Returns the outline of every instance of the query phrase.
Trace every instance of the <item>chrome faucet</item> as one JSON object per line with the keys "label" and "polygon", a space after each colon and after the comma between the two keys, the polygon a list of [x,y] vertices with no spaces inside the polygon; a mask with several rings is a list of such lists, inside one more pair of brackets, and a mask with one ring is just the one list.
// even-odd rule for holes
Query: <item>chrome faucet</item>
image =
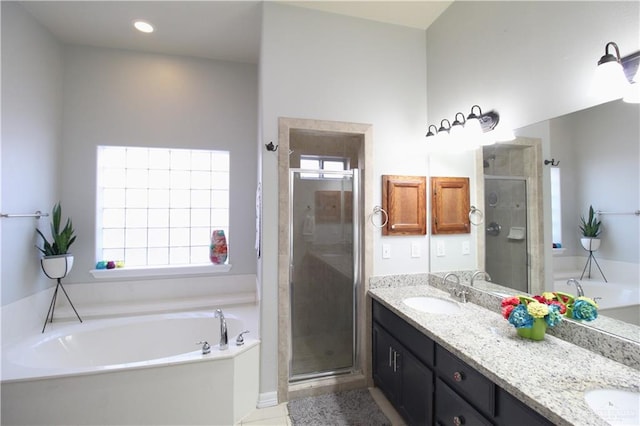
{"label": "chrome faucet", "polygon": [[228,343],[227,326],[225,318],[223,313],[221,309],[217,309],[215,312],[215,318],[220,318],[220,338],[219,349],[224,350],[228,348]]}
{"label": "chrome faucet", "polygon": [[476,271],[472,276],[470,282],[470,286],[473,286],[474,282],[477,276],[481,275],[485,275],[484,276],[485,281],[491,281],[491,278],[487,272],[481,271]]}
{"label": "chrome faucet", "polygon": [[581,285],[578,280],[574,278],[570,278],[567,282],[567,285],[572,286],[570,285],[575,284],[578,298],[579,297],[582,296],[584,296],[584,291]]}
{"label": "chrome faucet", "polygon": [[452,276],[456,278],[456,283],[459,284],[460,284],[460,280],[459,276],[452,272],[449,272],[445,274],[443,278],[443,282],[445,285],[449,276]]}

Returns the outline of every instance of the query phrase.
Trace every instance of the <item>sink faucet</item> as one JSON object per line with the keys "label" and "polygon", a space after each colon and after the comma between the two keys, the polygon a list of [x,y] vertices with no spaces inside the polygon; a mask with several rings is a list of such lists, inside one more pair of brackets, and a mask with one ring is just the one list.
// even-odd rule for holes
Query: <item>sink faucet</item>
{"label": "sink faucet", "polygon": [[443,278],[443,283],[446,284],[448,277],[451,276],[455,277],[457,285],[458,284],[460,284],[460,280],[459,276],[452,272],[449,272],[445,274]]}
{"label": "sink faucet", "polygon": [[223,313],[221,309],[217,309],[215,312],[215,318],[220,318],[220,338],[219,349],[224,350],[228,348],[228,342],[227,327],[225,318]]}
{"label": "sink faucet", "polygon": [[470,282],[470,286],[474,287],[473,286],[475,278],[480,275],[484,275],[485,282],[486,281],[491,281],[491,278],[487,272],[481,271],[476,271],[472,276]]}
{"label": "sink faucet", "polygon": [[567,285],[572,286],[570,285],[575,284],[578,298],[579,297],[582,296],[584,296],[584,291],[581,285],[578,280],[574,278],[570,278],[567,282]]}

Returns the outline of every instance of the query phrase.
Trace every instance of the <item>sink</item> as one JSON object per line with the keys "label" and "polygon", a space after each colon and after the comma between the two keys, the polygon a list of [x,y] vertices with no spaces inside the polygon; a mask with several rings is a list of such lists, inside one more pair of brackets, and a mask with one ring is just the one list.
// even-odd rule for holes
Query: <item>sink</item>
{"label": "sink", "polygon": [[446,314],[454,313],[460,310],[460,306],[456,302],[434,297],[421,296],[417,297],[404,298],[403,303],[411,308],[425,313]]}
{"label": "sink", "polygon": [[640,424],[640,392],[631,391],[616,389],[593,389],[585,392],[584,397],[589,407],[604,420],[612,425],[636,425]]}

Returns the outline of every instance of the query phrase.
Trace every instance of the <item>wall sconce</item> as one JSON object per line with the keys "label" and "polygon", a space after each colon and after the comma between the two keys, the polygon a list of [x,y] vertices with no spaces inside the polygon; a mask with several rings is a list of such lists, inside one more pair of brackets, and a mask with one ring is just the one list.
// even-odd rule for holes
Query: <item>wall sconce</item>
{"label": "wall sconce", "polygon": [[[618,46],[615,42],[608,42],[605,47],[605,53],[597,63],[597,67],[595,71],[592,83],[591,92],[592,96],[614,99],[624,98],[624,101],[636,103],[640,102],[640,87],[637,82],[638,64],[640,57],[640,52],[621,58]],[[612,48],[613,53],[609,52]]]}

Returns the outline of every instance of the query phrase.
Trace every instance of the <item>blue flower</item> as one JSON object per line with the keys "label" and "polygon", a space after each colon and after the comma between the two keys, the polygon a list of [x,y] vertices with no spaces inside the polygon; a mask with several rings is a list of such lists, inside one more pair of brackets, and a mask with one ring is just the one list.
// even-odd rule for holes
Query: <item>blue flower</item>
{"label": "blue flower", "polygon": [[598,315],[597,308],[594,304],[590,303],[586,300],[576,299],[573,305],[573,317],[574,319],[590,321],[596,319]]}
{"label": "blue flower", "polygon": [[545,321],[549,327],[553,327],[557,325],[558,323],[562,321],[563,316],[560,312],[560,306],[556,305],[548,305],[549,311],[548,315],[545,317]]}
{"label": "blue flower", "polygon": [[528,313],[526,305],[520,304],[513,309],[508,319],[509,323],[518,328],[532,328],[534,319],[533,316]]}

